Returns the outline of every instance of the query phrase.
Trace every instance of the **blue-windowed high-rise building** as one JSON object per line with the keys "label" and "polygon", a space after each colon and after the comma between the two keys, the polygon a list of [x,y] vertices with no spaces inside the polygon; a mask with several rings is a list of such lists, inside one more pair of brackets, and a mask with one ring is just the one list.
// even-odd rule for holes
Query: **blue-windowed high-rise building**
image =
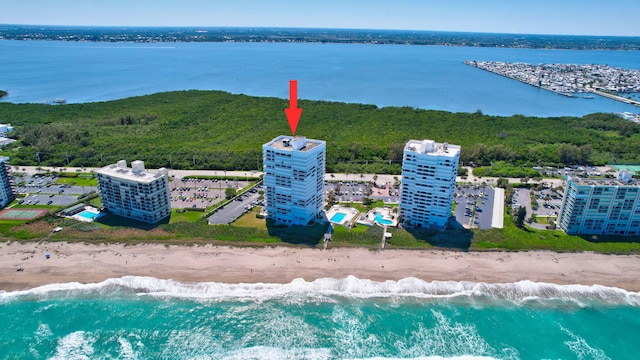
{"label": "blue-windowed high-rise building", "polygon": [[403,227],[414,228],[445,229],[451,216],[452,206],[456,184],[456,178],[460,153],[460,146],[446,143],[438,143],[432,140],[410,140],[405,146],[403,153],[401,196],[399,206]]}
{"label": "blue-windowed high-rise building", "polygon": [[263,145],[264,182],[267,217],[280,224],[293,225],[306,225],[323,217],[324,195],[324,184],[326,149],[325,141],[309,139],[301,136],[280,136]]}

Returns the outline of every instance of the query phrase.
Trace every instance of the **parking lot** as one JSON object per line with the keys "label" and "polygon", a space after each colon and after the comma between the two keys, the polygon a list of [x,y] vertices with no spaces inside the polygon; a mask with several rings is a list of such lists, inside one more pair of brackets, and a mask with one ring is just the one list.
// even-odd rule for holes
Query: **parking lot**
{"label": "parking lot", "polygon": [[80,195],[88,193],[93,191],[97,191],[97,187],[93,186],[74,186],[63,184],[54,184],[56,178],[51,176],[37,176],[14,177],[15,182],[20,185],[16,187],[16,191],[20,194],[28,194],[18,202],[23,205],[39,205],[66,206],[77,202]]}
{"label": "parking lot", "polygon": [[591,177],[595,177],[602,176],[603,173],[606,172],[606,167],[601,167],[581,166],[573,165],[575,166],[561,168],[551,167],[533,167],[533,169],[539,171],[541,175],[548,177],[568,176]]}
{"label": "parking lot", "polygon": [[337,181],[333,182],[325,182],[325,198],[331,190],[336,191],[336,200],[339,202],[361,202],[364,196],[376,200],[381,200],[387,203],[399,203],[399,189],[393,188],[391,183],[385,184],[380,183],[377,188],[370,185],[369,190],[370,192],[367,191],[367,182],[360,182]]}
{"label": "parking lot", "polygon": [[[469,228],[490,229],[492,224],[495,190],[489,186],[484,187],[467,185],[461,187],[456,191],[454,200],[458,203],[454,214],[457,222],[464,227]],[[500,203],[498,206],[502,206]]]}
{"label": "parking lot", "polygon": [[530,190],[525,188],[523,189],[515,189],[514,194],[512,198],[512,207],[517,210],[520,207],[524,207],[527,212],[527,218],[531,216],[532,212],[530,196]]}
{"label": "parking lot", "polygon": [[253,189],[238,197],[233,201],[229,203],[222,208],[218,210],[208,218],[208,223],[212,225],[219,224],[228,224],[234,221],[245,213],[251,210],[255,206],[264,205],[264,202],[258,200],[261,195],[258,193],[263,187],[254,187]]}
{"label": "parking lot", "polygon": [[[537,217],[547,217],[552,219],[557,218],[562,204],[562,194],[548,189],[544,189],[540,191],[535,191],[528,189],[517,189],[515,190],[511,206],[515,209],[519,207],[524,207],[526,210],[526,215],[525,219],[529,219],[534,212]],[[547,224],[534,223],[528,224],[535,228],[544,229]],[[535,210],[533,209],[531,201],[532,191],[537,206]]]}
{"label": "parking lot", "polygon": [[556,193],[549,190],[541,190],[543,191],[533,193],[536,198],[537,209],[534,211],[537,216],[557,216],[560,210],[562,203],[562,195]]}
{"label": "parking lot", "polygon": [[24,186],[30,186],[39,187],[44,186],[55,181],[56,177],[52,176],[31,175],[27,175],[22,177],[18,176],[14,176],[14,180],[16,184],[24,184]]}
{"label": "parking lot", "polygon": [[43,194],[30,194],[25,197],[19,200],[19,203],[23,205],[42,205],[63,206],[67,206],[76,202],[77,202],[80,195],[61,195],[49,194],[51,195]]}
{"label": "parking lot", "polygon": [[170,189],[171,205],[172,208],[206,208],[224,200],[226,188],[233,188],[237,191],[248,186],[249,181],[233,180],[203,179],[193,179],[187,178],[179,179],[177,178],[170,181],[169,185]]}

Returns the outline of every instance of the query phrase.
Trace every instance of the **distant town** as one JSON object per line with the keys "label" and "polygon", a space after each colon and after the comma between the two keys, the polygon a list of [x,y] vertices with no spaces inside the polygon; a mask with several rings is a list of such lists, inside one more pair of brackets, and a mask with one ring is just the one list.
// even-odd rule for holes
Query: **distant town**
{"label": "distant town", "polygon": [[526,48],[549,49],[612,50],[640,50],[640,37],[598,36],[541,35],[451,32],[435,31],[349,29],[266,28],[214,27],[97,27],[18,25],[0,24],[0,40],[38,40],[151,43],[156,42],[301,42],[423,45]]}
{"label": "distant town", "polygon": [[593,94],[599,95],[630,104],[640,106],[640,100],[638,96],[640,92],[640,70],[618,68],[607,65],[597,64],[539,64],[535,65],[519,62],[514,63],[508,62],[498,62],[467,60],[465,64],[557,93],[564,96],[573,97],[581,93],[588,93],[581,96],[586,99],[594,98]]}

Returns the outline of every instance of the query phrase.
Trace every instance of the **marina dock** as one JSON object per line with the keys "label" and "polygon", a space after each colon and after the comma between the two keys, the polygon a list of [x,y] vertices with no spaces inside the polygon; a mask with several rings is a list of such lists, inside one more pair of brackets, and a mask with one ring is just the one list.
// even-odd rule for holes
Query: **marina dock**
{"label": "marina dock", "polygon": [[495,62],[466,60],[465,64],[487,71],[568,97],[576,97],[575,93],[590,93],[628,104],[640,106],[640,100],[625,98],[620,94],[640,94],[640,70],[616,68],[607,65],[593,64],[589,65],[569,64],[543,64],[533,65],[524,63]]}
{"label": "marina dock", "polygon": [[592,88],[591,92],[597,95],[609,98],[614,100],[633,105],[638,106],[640,106],[640,101],[633,100],[605,92],[600,91]]}

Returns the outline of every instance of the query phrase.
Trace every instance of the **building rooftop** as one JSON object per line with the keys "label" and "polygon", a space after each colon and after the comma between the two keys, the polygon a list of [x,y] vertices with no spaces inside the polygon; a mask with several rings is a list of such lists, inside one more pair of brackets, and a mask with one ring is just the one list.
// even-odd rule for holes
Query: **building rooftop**
{"label": "building rooftop", "polygon": [[143,183],[149,183],[163,176],[168,174],[167,170],[164,168],[159,169],[156,173],[152,173],[145,170],[143,161],[133,161],[131,164],[131,168],[127,167],[126,160],[120,160],[118,163],[106,166],[96,171],[96,173],[105,175],[125,180],[128,180]]}
{"label": "building rooftop", "polygon": [[301,136],[288,136],[282,135],[265,144],[265,146],[270,147],[274,149],[292,151],[296,150],[304,152],[309,151],[314,148],[324,143],[324,141],[311,139]]}
{"label": "building rooftop", "polygon": [[570,177],[567,179],[581,186],[621,186],[636,187],[640,187],[640,181],[637,179],[626,180],[622,180],[614,178],[597,178],[599,179],[591,178],[584,178]]}
{"label": "building rooftop", "polygon": [[440,156],[447,156],[454,157],[459,155],[460,149],[460,145],[454,145],[446,143],[438,143],[432,140],[409,140],[405,147],[405,151],[411,151],[422,154],[430,154]]}

